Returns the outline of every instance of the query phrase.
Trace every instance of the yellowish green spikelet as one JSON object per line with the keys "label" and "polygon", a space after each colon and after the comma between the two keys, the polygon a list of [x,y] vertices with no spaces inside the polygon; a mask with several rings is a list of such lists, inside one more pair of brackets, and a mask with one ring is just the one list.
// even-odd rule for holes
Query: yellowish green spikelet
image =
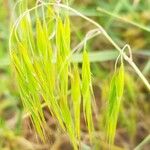
{"label": "yellowish green spikelet", "polygon": [[[30,13],[27,13],[20,22],[20,26],[19,39],[23,42],[24,46],[28,49],[30,49],[30,53],[34,54],[34,50],[36,50],[35,47],[34,38],[32,29],[32,25],[31,20]],[[20,3],[20,13],[22,13],[27,10],[27,3],[26,1],[25,5],[24,2]]]}
{"label": "yellowish green spikelet", "polygon": [[31,113],[31,118],[37,131],[37,132],[43,141],[44,139],[45,141],[43,129],[43,125],[45,121],[44,118],[40,101],[39,95],[37,94],[39,89],[38,90],[38,85],[32,73],[33,73],[33,66],[31,66],[31,63],[26,52],[25,54],[25,49],[22,45],[20,48],[20,50],[22,59],[20,61],[19,59],[14,52],[12,55],[12,59],[17,72],[17,76],[20,92],[23,103],[24,106],[27,111]]}
{"label": "yellowish green spikelet", "polygon": [[106,117],[106,137],[108,142],[110,146],[114,143],[114,141],[116,130],[117,123],[121,101],[123,95],[124,83],[124,66],[122,61],[120,68],[116,71],[113,76],[112,79],[110,87],[108,103],[108,105]]}
{"label": "yellowish green spikelet", "polygon": [[91,77],[90,64],[88,55],[86,49],[84,49],[83,56],[82,72],[82,88],[83,104],[83,109],[85,120],[87,124],[88,130],[90,135],[90,139],[92,139],[92,133],[94,129],[92,115],[92,108],[91,93],[91,88],[92,84],[91,81]]}
{"label": "yellowish green spikelet", "polygon": [[35,61],[35,64],[36,70],[38,74],[38,80],[40,83],[41,88],[42,92],[42,95],[52,114],[54,116],[57,118],[62,128],[64,128],[63,121],[64,120],[60,117],[61,115],[61,111],[56,99],[55,92],[55,75],[56,67],[55,63],[52,62],[53,56],[52,57],[53,50],[52,52],[51,42],[48,38],[47,29],[47,27],[44,23],[43,26],[38,18],[36,26],[37,27],[36,31],[37,35],[37,45],[39,53],[39,62]]}
{"label": "yellowish green spikelet", "polygon": [[59,92],[60,100],[59,98],[59,103],[62,111],[62,115],[64,123],[65,123],[66,129],[71,139],[75,149],[77,149],[76,138],[75,136],[74,125],[71,113],[68,102],[68,77],[70,65],[69,59],[68,61],[65,61],[69,55],[70,53],[70,23],[68,17],[65,18],[65,22],[64,25],[60,17],[59,16],[57,21],[56,37],[57,55],[57,62],[58,72]]}
{"label": "yellowish green spikelet", "polygon": [[75,128],[77,136],[77,137],[80,141],[80,113],[81,97],[81,90],[80,85],[81,81],[80,80],[80,76],[78,68],[78,65],[76,64],[74,64],[72,73],[71,84],[71,94],[73,103],[74,115]]}

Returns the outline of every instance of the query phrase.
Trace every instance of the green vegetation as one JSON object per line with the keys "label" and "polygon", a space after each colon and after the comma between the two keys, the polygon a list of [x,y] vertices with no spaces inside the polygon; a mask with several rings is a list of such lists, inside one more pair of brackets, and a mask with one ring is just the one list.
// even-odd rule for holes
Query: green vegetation
{"label": "green vegetation", "polygon": [[[91,2],[65,1],[33,1],[23,0],[15,2],[1,1],[3,9],[7,5],[10,11],[14,13],[12,19],[6,20],[6,12],[3,10],[2,20],[10,23],[10,33],[9,37],[2,39],[2,50],[0,57],[1,66],[0,70],[5,71],[0,74],[1,77],[5,76],[8,78],[2,82],[0,94],[0,100],[1,104],[0,109],[0,145],[0,149],[4,150],[7,149],[68,149],[93,149],[97,150],[102,149],[147,149],[149,140],[149,108],[150,89],[149,76],[150,64],[148,59],[150,55],[148,46],[150,44],[149,37],[149,28],[146,17],[139,23],[141,13],[146,9],[148,12],[148,2],[133,1],[133,3],[126,0],[107,2],[103,0]],[[9,118],[13,118],[13,125],[10,126]],[[3,22],[2,27],[6,26],[7,23]],[[9,32],[8,29],[4,29],[5,33]],[[11,74],[8,65],[12,68]],[[7,56],[10,54],[10,62]],[[10,78],[15,75],[14,80]],[[130,44],[125,44],[127,40]],[[144,133],[140,132],[144,129]]]}

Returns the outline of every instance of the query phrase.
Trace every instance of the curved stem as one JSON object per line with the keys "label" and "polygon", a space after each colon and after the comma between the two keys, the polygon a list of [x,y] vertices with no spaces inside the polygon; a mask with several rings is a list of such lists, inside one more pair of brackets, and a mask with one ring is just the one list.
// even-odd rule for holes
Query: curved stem
{"label": "curved stem", "polygon": [[150,141],[150,133],[139,145],[134,148],[134,150],[142,150],[145,144],[148,144]]}
{"label": "curved stem", "polygon": [[55,3],[48,3],[42,2],[41,4],[30,9],[26,11],[21,15],[19,17],[16,21],[13,27],[10,35],[9,43],[9,47],[11,50],[11,40],[13,33],[14,30],[16,32],[18,26],[22,18],[27,14],[35,9],[36,9],[44,5],[46,8],[47,6],[48,5],[55,6],[63,8],[76,14],[82,18],[88,21],[92,24],[96,26],[108,40],[120,53],[123,57],[132,67],[141,79],[145,85],[148,89],[150,92],[150,85],[148,81],[145,77],[141,72],[134,62],[123,52],[122,51],[122,50],[112,39],[103,28],[102,26],[93,20],[85,16],[76,10],[66,5],[65,5],[58,3],[59,4]]}

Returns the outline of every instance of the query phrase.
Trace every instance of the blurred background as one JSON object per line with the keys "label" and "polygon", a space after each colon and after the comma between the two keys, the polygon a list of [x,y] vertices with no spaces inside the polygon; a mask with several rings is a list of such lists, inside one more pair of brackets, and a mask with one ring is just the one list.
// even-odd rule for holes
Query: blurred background
{"label": "blurred background", "polygon": [[[62,134],[60,135],[54,120],[50,117],[47,118],[51,129],[50,138],[50,142],[43,144],[38,141],[37,136],[32,127],[28,118],[23,118],[24,113],[19,95],[13,70],[10,64],[8,44],[11,25],[11,20],[15,20],[14,10],[13,10],[16,0],[0,0],[0,150],[39,150],[37,149],[46,150],[50,149],[71,150],[72,148],[66,136]],[[150,0],[74,0],[70,0],[70,6],[81,12],[86,16],[90,17],[103,26],[106,31],[117,44],[122,47],[126,44],[131,45],[134,61],[149,81],[150,81]],[[115,141],[116,147],[113,149],[127,149],[131,150],[150,134],[150,94],[142,82],[132,68],[126,63],[125,88],[123,103],[120,113],[117,130],[117,133]],[[88,46],[89,52],[93,51],[98,52],[106,52],[107,56],[99,62],[92,63],[91,66],[93,77],[93,86],[97,104],[99,109],[99,121],[96,125],[98,129],[97,131],[98,135],[103,134],[103,116],[105,103],[107,99],[109,87],[109,83],[113,72],[116,55],[113,53],[116,51],[112,45],[101,35],[89,41]],[[83,39],[85,34],[91,27],[90,23],[84,21],[80,18],[75,16],[71,16],[73,23],[71,27],[73,32],[76,33],[76,38],[72,37],[72,46]],[[97,141],[93,149],[99,149],[101,143]],[[144,150],[150,150],[150,142],[145,145]],[[30,0],[31,7],[35,2],[35,0]],[[82,140],[86,142],[86,137]]]}

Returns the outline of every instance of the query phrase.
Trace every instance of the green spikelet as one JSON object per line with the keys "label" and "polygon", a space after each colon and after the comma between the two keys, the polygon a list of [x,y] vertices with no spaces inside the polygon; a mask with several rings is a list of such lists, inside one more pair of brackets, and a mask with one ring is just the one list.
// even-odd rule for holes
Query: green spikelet
{"label": "green spikelet", "polygon": [[114,141],[116,130],[117,123],[121,101],[123,95],[124,83],[124,68],[123,61],[118,71],[115,72],[112,78],[111,84],[110,87],[108,103],[107,113],[106,122],[106,132],[107,140],[110,146],[114,143]]}
{"label": "green spikelet", "polygon": [[80,141],[80,110],[81,100],[81,96],[80,81],[81,83],[80,78],[80,76],[77,64],[74,64],[73,68],[73,72],[72,74],[73,76],[71,80],[71,94],[73,103],[74,113],[75,130],[76,130],[77,137]]}
{"label": "green spikelet", "polygon": [[93,125],[92,112],[92,108],[91,93],[91,88],[92,84],[91,81],[91,77],[90,64],[88,55],[85,49],[84,48],[83,57],[82,72],[82,88],[83,104],[83,109],[84,115],[87,125],[90,136],[90,140],[92,140],[92,133],[94,129]]}

